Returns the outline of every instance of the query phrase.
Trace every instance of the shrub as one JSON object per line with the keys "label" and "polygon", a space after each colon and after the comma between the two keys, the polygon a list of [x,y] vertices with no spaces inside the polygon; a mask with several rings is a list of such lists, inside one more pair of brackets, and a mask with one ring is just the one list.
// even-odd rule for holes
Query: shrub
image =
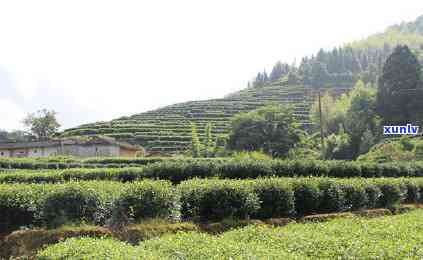
{"label": "shrub", "polygon": [[345,193],[342,188],[341,184],[328,180],[330,181],[320,181],[319,187],[321,191],[321,199],[319,207],[319,211],[326,213],[331,212],[338,212],[344,210],[345,206]]}
{"label": "shrub", "polygon": [[100,205],[100,201],[93,190],[86,190],[76,186],[69,186],[60,189],[46,196],[41,209],[41,215],[44,222],[47,226],[57,226],[65,223],[84,220],[85,221],[94,222],[95,214]]}
{"label": "shrub", "polygon": [[420,188],[418,184],[419,183],[416,183],[408,181],[405,184],[407,191],[405,202],[410,203],[416,203],[420,201],[420,196],[421,196],[420,192]]}
{"label": "shrub", "polygon": [[337,161],[335,162],[330,162],[329,172],[329,176],[334,177],[357,177],[361,176],[361,169],[360,165],[352,162]]}
{"label": "shrub", "polygon": [[114,210],[116,214],[131,217],[135,219],[156,218],[168,218],[171,216],[175,209],[176,196],[170,183],[165,181],[143,181],[141,182],[136,182],[128,186],[116,201]]}
{"label": "shrub", "polygon": [[376,208],[379,200],[382,195],[382,193],[379,187],[375,185],[371,184],[365,184],[365,186],[364,188],[367,195],[367,208]]}
{"label": "shrub", "polygon": [[181,183],[178,188],[181,195],[181,213],[182,217],[187,219],[198,218],[201,220],[221,220],[225,218],[247,218],[257,212],[260,206],[258,195],[252,191],[251,185],[242,185],[245,183],[240,181],[218,180],[192,180]]}
{"label": "shrub", "polygon": [[253,191],[257,194],[260,201],[260,208],[254,216],[255,217],[263,219],[268,218],[275,218],[292,215],[295,211],[294,199],[294,194],[292,186],[282,179],[272,179],[266,179],[258,180],[251,182],[253,186]]}
{"label": "shrub", "polygon": [[196,177],[201,178],[216,176],[216,166],[214,163],[205,161],[204,162],[198,161],[193,161],[191,162],[167,162],[151,164],[145,168],[145,176],[148,176],[149,178],[164,179],[169,180],[175,183],[178,183],[184,180],[192,179]]}
{"label": "shrub", "polygon": [[360,184],[356,185],[352,184],[348,184],[343,187],[343,188],[345,195],[345,208],[351,210],[357,210],[364,209],[369,207],[369,201],[367,193],[364,187]]}
{"label": "shrub", "polygon": [[319,208],[321,197],[321,193],[317,183],[305,180],[303,181],[298,181],[295,185],[294,191],[295,201],[295,207],[297,214],[302,215],[310,214],[316,212]]}
{"label": "shrub", "polygon": [[262,176],[264,177],[273,175],[272,169],[269,163],[265,161],[249,160],[241,160],[239,161],[231,161],[221,164],[218,170],[220,177],[225,178],[233,178],[231,179],[240,178],[256,178]]}
{"label": "shrub", "polygon": [[404,197],[404,195],[399,185],[395,183],[391,182],[380,182],[382,183],[378,183],[379,189],[380,188],[382,194],[379,200],[378,204],[380,207],[391,208],[398,206],[401,201]]}
{"label": "shrub", "polygon": [[383,169],[378,165],[380,164],[370,163],[364,163],[362,164],[361,165],[361,176],[364,177],[368,178],[375,177],[381,177],[382,174],[383,176]]}

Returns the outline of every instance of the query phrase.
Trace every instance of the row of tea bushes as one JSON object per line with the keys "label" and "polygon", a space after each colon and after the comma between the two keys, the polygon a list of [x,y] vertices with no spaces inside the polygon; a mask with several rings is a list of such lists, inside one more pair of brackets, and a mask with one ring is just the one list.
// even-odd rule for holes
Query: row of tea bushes
{"label": "row of tea bushes", "polygon": [[218,161],[216,162],[228,160],[224,158],[195,158],[197,159],[185,158],[157,157],[129,158],[121,157],[104,157],[96,158],[78,159],[70,157],[49,157],[47,158],[0,158],[0,169],[26,169],[30,170],[51,169],[87,168],[119,168],[131,166],[132,167],[137,167],[159,162],[168,161]]}
{"label": "row of tea bushes", "polygon": [[95,181],[93,182],[70,182],[62,184],[24,184],[0,185],[0,221],[1,225],[0,232],[22,226],[40,225],[45,226],[55,226],[65,223],[77,221],[83,221],[96,224],[102,224],[109,219],[117,221],[128,221],[121,218],[167,218],[171,216],[176,200],[174,189],[170,183],[165,181],[146,181],[124,184],[117,182],[109,182]]}
{"label": "row of tea bushes", "polygon": [[396,178],[364,179],[360,178],[346,179],[320,178],[264,178],[266,179],[246,180],[192,180],[184,182],[178,186],[181,196],[181,210],[182,216],[189,219],[212,220],[220,220],[226,218],[244,218],[251,217],[260,219],[264,218],[287,217],[295,215],[305,215],[315,213],[329,213],[363,209],[382,208],[392,208],[403,202],[416,203],[423,201],[423,178]]}
{"label": "row of tea bushes", "polygon": [[214,221],[229,218],[243,219],[248,218],[257,218],[261,219],[281,217],[299,216],[314,213],[327,213],[380,207],[391,208],[403,202],[412,203],[421,202],[423,197],[423,178],[336,179],[326,178],[266,178],[253,180],[239,180],[197,179],[184,182],[174,187],[168,181],[147,181],[128,183],[96,181],[92,182],[70,182],[62,184],[0,184],[0,222],[8,228],[31,225],[58,225],[64,223],[83,220],[90,223],[101,224],[108,220],[112,223],[130,222],[131,219],[160,218],[180,218],[188,220]]}
{"label": "row of tea bushes", "polygon": [[294,161],[272,160],[263,161],[245,160],[207,159],[199,160],[165,160],[161,162],[151,163],[142,167],[87,169],[78,168],[56,171],[28,171],[4,172],[0,173],[0,183],[20,183],[61,182],[71,180],[99,180],[132,181],[142,179],[159,179],[168,180],[175,183],[195,178],[209,178],[214,177],[224,179],[251,179],[261,177],[307,177],[311,176],[318,177],[334,177],[339,178],[362,177],[368,178],[381,177],[423,177],[423,163],[387,163],[383,164],[369,163],[363,163],[339,161]]}

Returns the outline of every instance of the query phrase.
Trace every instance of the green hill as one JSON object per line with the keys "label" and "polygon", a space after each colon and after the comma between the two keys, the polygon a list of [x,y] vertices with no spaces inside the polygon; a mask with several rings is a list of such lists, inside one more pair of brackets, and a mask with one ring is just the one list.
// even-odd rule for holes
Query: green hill
{"label": "green hill", "polygon": [[[284,86],[277,84],[256,88],[252,88],[243,90],[221,99],[188,102],[176,104],[159,109],[113,120],[109,122],[99,122],[80,126],[76,128],[66,130],[63,135],[67,136],[82,135],[93,135],[100,134],[114,137],[118,139],[144,146],[149,152],[156,153],[177,153],[188,149],[191,141],[191,122],[195,122],[197,126],[200,137],[202,139],[205,126],[210,121],[213,125],[213,135],[227,134],[229,130],[230,118],[237,113],[250,111],[267,104],[276,103],[291,104],[295,106],[295,113],[302,124],[306,127],[310,125],[308,114],[314,93],[313,91],[303,86]],[[339,89],[338,93],[346,90]]]}
{"label": "green hill", "polygon": [[321,49],[315,56],[303,58],[298,67],[278,62],[274,67],[269,77],[265,73],[259,73],[255,81],[248,88],[219,99],[186,102],[172,105],[155,110],[120,118],[107,122],[100,122],[82,125],[78,127],[65,130],[62,136],[93,135],[106,135],[125,141],[143,146],[151,153],[179,153],[188,149],[191,141],[191,122],[196,122],[201,139],[207,123],[211,122],[214,127],[212,132],[214,136],[229,133],[230,118],[237,113],[246,112],[271,103],[294,104],[297,117],[306,129],[310,126],[308,113],[318,88],[330,89],[333,94],[338,95],[347,91],[360,79],[367,83],[375,83],[386,59],[397,44],[408,44],[418,55],[423,49],[423,15],[414,22],[391,26],[383,33],[373,35],[363,40],[347,44],[329,51]]}

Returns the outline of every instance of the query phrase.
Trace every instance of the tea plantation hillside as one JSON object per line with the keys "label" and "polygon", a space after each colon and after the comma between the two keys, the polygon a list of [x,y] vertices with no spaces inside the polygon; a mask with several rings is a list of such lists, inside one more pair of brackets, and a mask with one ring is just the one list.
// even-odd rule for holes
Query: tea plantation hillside
{"label": "tea plantation hillside", "polygon": [[229,134],[230,118],[237,113],[250,111],[270,103],[287,104],[294,104],[297,117],[306,129],[310,126],[308,111],[316,95],[316,89],[329,87],[332,94],[337,95],[345,92],[353,86],[359,79],[367,83],[376,84],[386,59],[397,44],[407,44],[423,63],[423,15],[414,21],[389,27],[384,32],[372,35],[365,39],[357,41],[329,50],[321,50],[315,55],[303,58],[298,66],[293,66],[279,62],[274,66],[270,75],[259,73],[254,81],[249,86],[253,86],[219,99],[185,102],[138,114],[113,120],[109,122],[100,122],[84,125],[64,131],[62,136],[97,135],[108,135],[124,141],[144,146],[148,152],[153,153],[168,154],[181,153],[189,147],[191,139],[191,121],[196,123],[200,137],[202,139],[205,126],[211,121],[214,127],[212,132],[215,137],[221,134]]}
{"label": "tea plantation hillside", "polygon": [[[189,148],[191,140],[191,122],[195,122],[201,139],[206,125],[211,122],[213,126],[212,134],[216,137],[221,134],[229,134],[230,118],[238,113],[250,111],[262,106],[273,103],[282,104],[293,104],[298,119],[305,128],[309,127],[309,109],[316,93],[310,88],[299,85],[294,86],[288,85],[283,82],[279,82],[264,86],[248,88],[219,99],[186,102],[172,105],[155,110],[116,119],[109,122],[100,122],[84,125],[64,131],[63,136],[94,135],[106,135],[135,144],[143,145],[149,153],[171,154],[183,152]],[[345,92],[348,88],[330,89],[335,95]]]}

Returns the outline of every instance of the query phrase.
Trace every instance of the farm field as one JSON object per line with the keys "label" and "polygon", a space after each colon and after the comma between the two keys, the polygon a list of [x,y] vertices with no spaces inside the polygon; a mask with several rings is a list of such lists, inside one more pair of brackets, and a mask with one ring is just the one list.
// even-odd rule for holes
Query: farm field
{"label": "farm field", "polygon": [[345,219],[337,219],[320,223],[290,224],[284,227],[272,227],[253,225],[241,229],[230,231],[218,236],[194,232],[185,232],[145,241],[136,246],[110,239],[73,238],[47,248],[38,253],[37,259],[91,258],[130,259],[422,259],[423,251],[421,244],[423,239],[423,210],[418,210],[403,215],[389,216],[371,219],[357,217]]}
{"label": "farm field", "polygon": [[[45,251],[39,255],[54,258],[56,253],[77,247],[81,253],[97,246],[108,249],[104,254],[134,253],[143,256],[163,258],[169,257],[177,251],[169,251],[176,242],[181,248],[181,254],[186,254],[186,259],[198,259],[203,253],[205,258],[216,258],[218,253],[243,258],[248,255],[260,257],[267,253],[279,257],[314,257],[311,249],[290,248],[294,245],[282,244],[273,247],[269,241],[279,241],[285,229],[248,225],[256,223],[273,223],[272,219],[285,224],[293,220],[311,219],[318,214],[338,214],[349,217],[345,212],[385,209],[384,213],[395,212],[404,204],[419,204],[423,202],[423,167],[421,163],[370,163],[338,161],[311,161],[207,159],[176,160],[163,158],[157,161],[105,159],[94,160],[95,168],[46,168],[38,166],[59,163],[79,165],[79,161],[66,161],[58,158],[56,163],[52,158],[40,160],[29,159],[1,160],[3,167],[0,173],[0,226],[4,246],[11,249],[1,254],[8,256],[32,255],[46,246],[60,242],[60,238],[92,237],[79,240],[70,240]],[[245,225],[245,229],[230,231],[220,236],[215,236],[199,233],[168,235],[184,231],[212,231],[217,228],[220,232]],[[228,241],[234,236],[257,237],[257,240],[245,241],[246,247]],[[340,247],[334,251],[329,247],[324,257],[337,256],[344,250]],[[205,251],[199,250],[198,240],[210,243],[211,247]],[[353,251],[358,254],[378,255],[381,251]],[[296,224],[285,228],[297,236],[296,228],[304,225]],[[126,237],[115,230],[125,230],[134,236]],[[340,227],[335,220],[333,232]],[[139,247],[132,246],[144,240]],[[82,164],[90,165],[91,159]],[[329,239],[327,234],[320,239]],[[121,241],[109,240],[105,237],[116,239]],[[126,240],[132,245],[123,244]],[[301,236],[313,236],[308,233]],[[128,167],[133,162],[135,167]],[[32,240],[38,236],[37,242]],[[105,239],[92,240],[101,237]]]}

